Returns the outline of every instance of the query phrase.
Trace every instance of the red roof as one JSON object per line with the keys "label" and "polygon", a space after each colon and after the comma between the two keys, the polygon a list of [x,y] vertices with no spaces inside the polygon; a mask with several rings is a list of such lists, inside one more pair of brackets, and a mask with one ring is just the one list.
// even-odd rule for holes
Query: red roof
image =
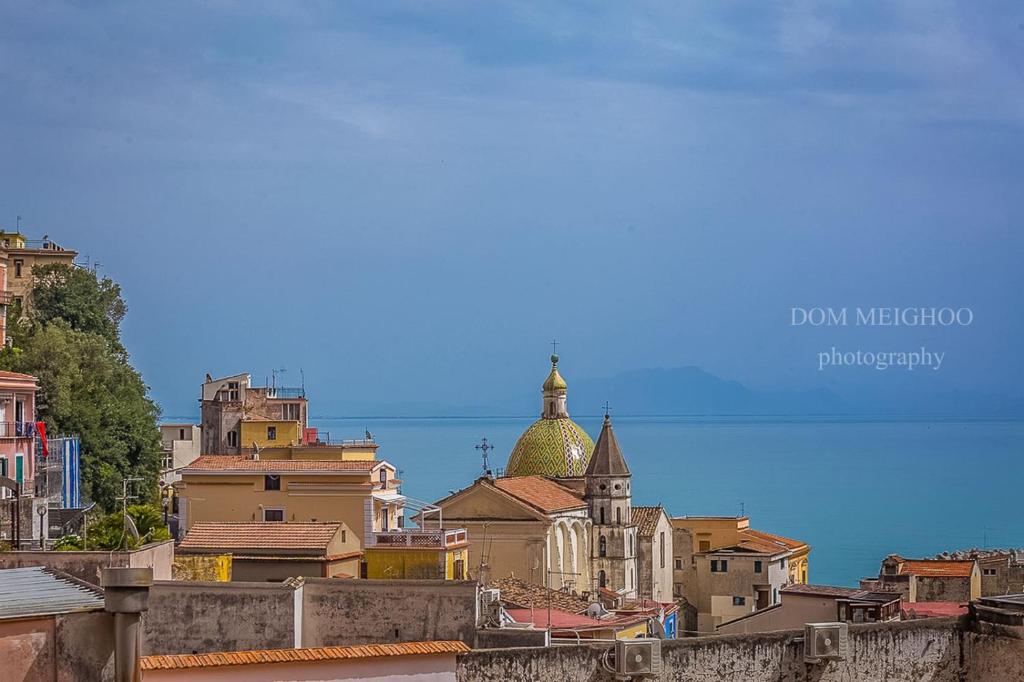
{"label": "red roof", "polygon": [[903,575],[935,576],[942,577],[970,577],[973,573],[975,560],[909,560],[895,557],[899,563],[898,574]]}
{"label": "red roof", "polygon": [[901,607],[901,614],[904,619],[938,617],[954,617],[966,614],[969,606],[965,603],[940,601],[938,602],[904,602]]}
{"label": "red roof", "polygon": [[494,479],[494,484],[498,489],[546,513],[582,508],[585,504],[581,497],[570,490],[547,478],[540,476],[523,476],[519,477],[506,477]]}
{"label": "red roof", "polygon": [[[603,626],[602,621],[582,614],[575,614],[552,608],[550,612],[550,627],[554,629],[578,629],[585,628],[589,629]],[[509,616],[517,623],[531,623],[540,628],[548,628],[548,608],[537,607],[533,609],[505,609]]]}
{"label": "red roof", "polygon": [[325,552],[333,539],[341,531],[342,524],[335,522],[198,522],[193,524],[177,549],[184,552],[191,550],[214,550],[228,552],[271,549],[290,550],[307,550]]}
{"label": "red roof", "polygon": [[322,473],[341,472],[368,472],[380,463],[374,460],[358,461],[324,460],[255,460],[246,456],[204,455],[195,460],[182,470],[181,474],[226,473],[261,473],[318,472]]}
{"label": "red roof", "polygon": [[158,655],[141,657],[141,670],[165,670],[298,662],[333,661],[347,659],[361,659],[394,656],[418,655],[455,654],[469,652],[469,647],[461,641],[431,641],[391,644],[378,644],[343,647],[329,647],[294,649],[278,649],[200,654]]}

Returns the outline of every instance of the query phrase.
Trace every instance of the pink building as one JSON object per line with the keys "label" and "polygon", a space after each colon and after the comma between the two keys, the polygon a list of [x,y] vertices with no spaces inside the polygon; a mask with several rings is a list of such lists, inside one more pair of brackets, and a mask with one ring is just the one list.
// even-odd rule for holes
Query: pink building
{"label": "pink building", "polygon": [[364,682],[456,682],[456,655],[470,650],[462,641],[434,641],[388,644],[370,644],[358,646],[268,650],[197,654],[147,656],[141,659],[142,679],[146,682],[187,679],[191,682],[226,682],[233,680],[244,682],[313,681],[322,682],[357,680]]}
{"label": "pink building", "polygon": [[[30,375],[4,371],[0,371],[0,474],[23,484],[23,495],[33,496],[34,466],[36,427],[35,403],[38,384],[36,377]],[[9,496],[10,492],[4,491],[3,496]]]}

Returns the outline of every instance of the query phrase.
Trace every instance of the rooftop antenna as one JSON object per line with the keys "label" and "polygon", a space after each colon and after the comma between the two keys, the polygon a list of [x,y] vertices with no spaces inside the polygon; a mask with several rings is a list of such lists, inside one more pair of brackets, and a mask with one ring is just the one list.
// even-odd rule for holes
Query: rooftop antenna
{"label": "rooftop antenna", "polygon": [[744,502],[741,501],[740,506],[740,515],[741,517],[745,516],[745,506]]}
{"label": "rooftop antenna", "polygon": [[278,369],[272,369],[272,377],[273,379],[272,388],[276,390],[276,378],[279,373],[283,374],[288,370],[284,368],[280,368]]}
{"label": "rooftop antenna", "polygon": [[16,219],[16,230],[19,234],[21,230],[22,215],[18,215],[17,214]]}
{"label": "rooftop antenna", "polygon": [[474,447],[482,452],[483,470],[485,476],[490,476],[491,472],[488,461],[488,455],[489,451],[493,450],[495,446],[489,444],[488,440],[485,436],[481,441],[482,442]]}
{"label": "rooftop antenna", "polygon": [[300,366],[300,376],[301,386],[302,396],[305,397],[304,371]]}
{"label": "rooftop antenna", "polygon": [[607,420],[610,416],[610,405],[608,401],[606,401],[604,405],[604,416]]}

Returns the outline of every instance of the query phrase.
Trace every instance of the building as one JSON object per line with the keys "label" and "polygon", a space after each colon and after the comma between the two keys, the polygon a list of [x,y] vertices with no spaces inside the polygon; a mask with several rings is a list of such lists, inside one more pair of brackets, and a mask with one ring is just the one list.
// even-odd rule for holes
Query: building
{"label": "building", "polygon": [[639,579],[638,586],[640,597],[663,603],[673,602],[673,531],[670,518],[664,509],[660,506],[633,506],[633,518],[637,525],[638,533],[638,550],[637,554]]}
{"label": "building", "polygon": [[308,404],[304,388],[277,387],[275,378],[273,385],[260,387],[252,385],[251,376],[246,373],[215,379],[208,374],[201,388],[201,405],[202,455],[233,455],[244,454],[267,447],[294,446],[304,444],[307,439]]}
{"label": "building", "polygon": [[1019,549],[992,549],[988,550],[976,549],[939,554],[935,559],[948,560],[974,559],[978,561],[981,577],[981,595],[985,597],[1024,593],[1024,548]]}
{"label": "building", "polygon": [[539,476],[504,477],[495,479],[483,476],[471,485],[436,503],[441,508],[444,527],[466,528],[473,541],[469,549],[469,575],[484,583],[509,576],[516,576],[536,584],[571,589],[590,589],[591,580],[589,542],[591,522],[587,514],[587,505],[579,494],[553,480]]}
{"label": "building", "polygon": [[162,451],[164,456],[161,477],[162,485],[168,485],[181,478],[178,471],[194,461],[201,455],[201,427],[191,423],[166,423],[160,425]]}
{"label": "building", "polygon": [[[779,603],[781,590],[790,584],[798,584],[797,576],[807,576],[807,558],[811,549],[806,543],[749,528],[749,517],[687,517],[673,517],[673,591],[676,598],[684,600],[692,609],[692,620],[685,629],[712,633],[718,625]],[[790,562],[795,556],[801,567],[796,575],[792,570]]]}
{"label": "building", "polygon": [[863,589],[899,593],[905,603],[943,601],[964,603],[981,597],[982,576],[977,559],[946,560],[940,559],[906,559],[898,555],[889,555],[882,562],[878,578],[865,578],[860,581]]}
{"label": "building", "polygon": [[4,680],[58,680],[99,679],[113,643],[113,637],[109,627],[110,616],[104,612],[104,597],[101,589],[58,571],[42,567],[0,569],[0,669]]}
{"label": "building", "polygon": [[719,634],[753,633],[786,630],[800,630],[806,623],[823,622],[873,623],[901,620],[901,601],[898,594],[883,592],[873,592],[852,588],[819,585],[793,584],[781,590],[779,603],[718,625],[715,632]]}
{"label": "building", "polygon": [[468,535],[465,529],[444,530],[418,529],[403,529],[373,533],[365,548],[365,579],[425,579],[466,580],[468,576]]}
{"label": "building", "polygon": [[176,553],[185,556],[208,556],[231,555],[231,580],[247,582],[282,581],[291,577],[357,577],[359,573],[362,555],[360,539],[357,534],[349,532],[343,524],[335,522],[297,523],[287,522],[201,522],[193,524],[183,541],[177,546]]}
{"label": "building", "polygon": [[373,517],[372,473],[380,463],[371,461],[303,460],[263,460],[242,456],[203,455],[181,471],[181,481],[175,484],[179,495],[179,511],[183,528],[186,532],[197,522],[336,522],[344,524],[347,533],[359,537],[375,528],[366,522]]}
{"label": "building", "polygon": [[567,405],[567,383],[557,369],[558,355],[551,355],[551,371],[542,385],[542,415],[519,437],[512,450],[503,474],[507,476],[524,476],[581,477],[585,472],[595,445],[587,432],[569,417]]}
{"label": "building", "polygon": [[[17,502],[0,505],[0,539],[14,541],[16,534],[22,547],[38,546],[47,536],[49,499],[45,484],[40,489],[41,495],[36,496],[36,450],[38,433],[35,410],[38,385],[36,376],[0,370],[0,475],[12,482],[20,491]],[[0,485],[0,500],[14,499],[16,491],[11,488],[11,484]]]}
{"label": "building", "polygon": [[64,249],[45,236],[40,240],[29,240],[19,232],[0,231],[0,248],[6,255],[7,260],[6,275],[6,288],[10,302],[24,305],[32,288],[32,273],[34,267],[52,264],[72,266],[78,254],[76,251]]}

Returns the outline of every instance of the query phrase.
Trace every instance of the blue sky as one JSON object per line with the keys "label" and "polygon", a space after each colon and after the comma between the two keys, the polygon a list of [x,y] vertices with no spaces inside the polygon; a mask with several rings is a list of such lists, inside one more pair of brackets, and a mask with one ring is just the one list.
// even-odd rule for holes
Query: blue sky
{"label": "blue sky", "polygon": [[[932,2],[895,3],[546,3],[4,3],[0,17],[0,225],[11,228],[20,213],[25,231],[80,249],[123,285],[129,307],[125,340],[158,401],[173,415],[194,408],[202,375],[287,367],[291,384],[302,367],[322,413],[344,400],[500,403],[503,396],[538,390],[551,337],[559,338],[567,376],[595,377],[635,368],[690,365],[760,388],[877,386],[1021,393],[1021,190],[1024,165],[1023,5]],[[788,324],[790,306],[971,306],[976,317],[970,328],[953,330],[795,329]],[[903,350],[923,345],[948,352],[945,368],[928,376],[817,370],[816,352],[833,345],[851,349]]]}

